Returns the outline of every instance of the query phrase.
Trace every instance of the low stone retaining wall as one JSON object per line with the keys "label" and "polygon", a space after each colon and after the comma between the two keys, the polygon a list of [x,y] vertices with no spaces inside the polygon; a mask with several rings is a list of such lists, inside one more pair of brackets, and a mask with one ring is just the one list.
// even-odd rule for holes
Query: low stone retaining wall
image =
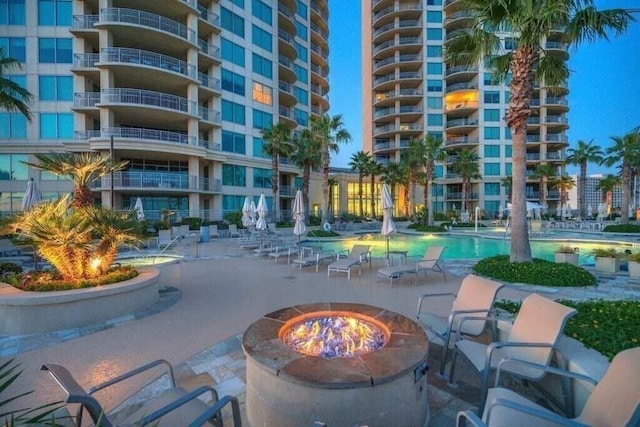
{"label": "low stone retaining wall", "polygon": [[0,335],[10,335],[8,336],[35,334],[75,328],[123,316],[153,305],[159,300],[159,288],[158,284],[159,270],[155,268],[143,268],[136,278],[119,283],[83,289],[52,292],[25,292],[6,284],[0,284]]}

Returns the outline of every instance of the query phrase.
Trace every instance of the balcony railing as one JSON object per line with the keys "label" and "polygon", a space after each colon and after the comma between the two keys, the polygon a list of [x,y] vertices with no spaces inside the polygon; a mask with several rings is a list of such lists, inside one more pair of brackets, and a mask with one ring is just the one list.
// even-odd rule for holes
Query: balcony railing
{"label": "balcony railing", "polygon": [[419,89],[399,89],[401,90],[379,93],[374,96],[374,102],[378,102],[387,99],[398,97],[410,97],[421,96],[423,95],[423,91]]}
{"label": "balcony railing", "polygon": [[478,120],[476,119],[463,118],[459,119],[456,119],[447,121],[446,124],[446,128],[464,126],[477,126],[478,124]]}
{"label": "balcony railing", "polygon": [[478,67],[474,66],[455,66],[453,67],[447,68],[446,73],[445,75],[448,76],[453,74],[467,72],[469,73],[478,72]]}
{"label": "balcony railing", "polygon": [[216,46],[211,45],[205,40],[200,39],[199,41],[198,39],[198,46],[199,46],[202,53],[218,60],[222,59],[221,58],[220,49]]}
{"label": "balcony railing", "polygon": [[213,151],[221,151],[221,143],[207,140],[199,140],[198,143],[199,146],[207,149]]}
{"label": "balcony railing", "polygon": [[100,92],[88,92],[86,93],[74,93],[74,101],[73,105],[77,108],[82,107],[93,107],[100,102],[100,98],[101,94]]}
{"label": "balcony railing", "polygon": [[422,3],[405,4],[401,4],[397,4],[384,9],[374,14],[374,21],[379,19],[384,16],[392,13],[404,10],[422,10]]}
{"label": "balcony railing", "polygon": [[278,32],[278,37],[283,40],[287,42],[289,44],[293,46],[295,46],[295,43],[293,38],[290,34],[285,31],[280,29]]}
{"label": "balcony railing", "polygon": [[568,124],[568,121],[567,117],[556,115],[547,115],[544,119],[544,123],[559,124]]}
{"label": "balcony railing", "polygon": [[79,140],[86,140],[96,138],[108,138],[112,136],[118,138],[123,138],[141,140],[149,140],[157,142],[163,142],[177,144],[198,146],[199,142],[196,137],[191,137],[184,133],[173,131],[141,128],[119,127],[110,127],[95,131],[76,131],[74,134],[74,139]]}
{"label": "balcony railing", "polygon": [[203,86],[216,91],[220,91],[221,89],[221,83],[219,79],[212,77],[207,74],[200,72],[198,72],[198,80],[202,86]]}
{"label": "balcony railing", "polygon": [[197,103],[188,99],[174,95],[159,92],[144,90],[125,88],[110,88],[101,90],[101,103],[117,103],[132,104],[164,108],[182,112],[188,114],[197,115]]}
{"label": "balcony railing", "polygon": [[74,54],[73,59],[73,68],[94,68],[99,60],[99,54],[95,53],[86,53],[82,54]]}
{"label": "balcony railing", "polygon": [[447,85],[446,89],[446,93],[449,93],[454,91],[465,90],[472,90],[477,89],[477,85],[473,83],[468,83],[464,82],[466,83],[459,83],[451,85]]}
{"label": "balcony railing", "polygon": [[160,15],[133,9],[115,8],[106,8],[100,10],[100,23],[113,22],[130,23],[155,29],[169,33],[184,39],[195,44],[197,41],[195,30],[191,29],[184,25],[178,22]]}
{"label": "balcony railing", "polygon": [[198,4],[197,8],[201,15],[201,18],[216,27],[220,27],[220,18],[218,15],[204,7]]}
{"label": "balcony railing", "polygon": [[316,13],[322,17],[325,21],[328,21],[328,13],[323,10],[313,1],[310,4],[311,9]]}
{"label": "balcony railing", "polygon": [[561,105],[566,106],[569,104],[568,103],[567,99],[559,97],[552,97],[548,96],[545,100],[545,104],[554,105]]}
{"label": "balcony railing", "polygon": [[448,146],[464,144],[478,144],[479,142],[479,138],[477,137],[447,137],[445,140],[445,146]]}
{"label": "balcony railing", "polygon": [[[328,39],[328,35],[327,31],[312,21],[310,25],[312,31],[313,31],[320,35],[323,39],[327,40]],[[280,9],[281,2],[278,2],[278,6]]]}
{"label": "balcony railing", "polygon": [[217,124],[221,124],[222,122],[221,117],[221,113],[218,111],[214,110],[204,107],[199,107],[199,116],[202,120]]}
{"label": "balcony railing", "polygon": [[285,16],[291,20],[295,20],[295,16],[293,12],[281,2],[278,2],[278,12]]}
{"label": "balcony railing", "polygon": [[544,139],[545,142],[551,142],[568,143],[568,139],[567,136],[560,134],[547,134]]}
{"label": "balcony railing", "polygon": [[[155,172],[122,171],[113,173],[113,186],[117,188],[152,188],[182,190],[199,190],[196,177],[182,173]],[[111,188],[111,173],[91,183],[91,187],[94,189],[104,188]]]}
{"label": "balcony railing", "polygon": [[377,29],[374,33],[374,37],[375,37],[385,32],[395,29],[405,28],[412,27],[420,27],[421,25],[420,21],[416,20],[402,20],[402,21],[390,23],[383,26]]}
{"label": "balcony railing", "polygon": [[72,21],[72,29],[92,29],[99,20],[99,15],[74,15]]}
{"label": "balcony railing", "polygon": [[311,71],[325,78],[328,76],[328,72],[321,67],[317,65],[312,63],[310,67]]}
{"label": "balcony railing", "polygon": [[170,56],[154,52],[137,49],[125,48],[101,48],[100,62],[109,62],[138,64],[161,69],[171,71],[195,79],[197,75],[197,70],[195,66],[183,61]]}

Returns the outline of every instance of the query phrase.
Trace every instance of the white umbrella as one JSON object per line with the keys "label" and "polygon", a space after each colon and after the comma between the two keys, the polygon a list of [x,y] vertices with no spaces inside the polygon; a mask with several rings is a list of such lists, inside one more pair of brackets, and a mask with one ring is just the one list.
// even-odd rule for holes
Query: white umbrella
{"label": "white umbrella", "polygon": [[300,236],[306,232],[306,227],[304,222],[305,218],[305,213],[303,199],[303,195],[301,190],[297,190],[293,205],[292,211],[292,215],[295,222],[293,232],[298,238],[298,242],[300,242]]}
{"label": "white umbrella", "polygon": [[502,205],[500,205],[499,208],[499,212],[498,212],[500,220],[501,219],[503,219],[505,214],[506,208]]}
{"label": "white umbrella", "polygon": [[255,225],[256,224],[256,220],[257,210],[255,203],[253,200],[251,200],[249,208],[249,214],[251,221],[251,225]]}
{"label": "white umbrella", "polygon": [[383,220],[381,229],[381,233],[386,239],[386,251],[387,261],[389,258],[389,237],[391,234],[396,232],[396,227],[393,220],[393,201],[387,184],[385,182],[382,187],[381,198],[381,208],[383,212]]}
{"label": "white umbrella", "polygon": [[603,202],[602,202],[598,205],[597,210],[598,213],[597,216],[599,219],[605,218],[607,214],[607,204]]}
{"label": "white umbrella", "polygon": [[141,221],[145,219],[145,213],[144,215],[143,205],[142,201],[140,197],[137,197],[137,198],[134,205],[134,210],[136,211],[137,219]]}
{"label": "white umbrella", "polygon": [[588,204],[586,213],[587,217],[592,217],[593,215],[593,208],[591,204]]}
{"label": "white umbrella", "polygon": [[242,224],[244,227],[248,229],[252,224],[252,220],[250,214],[250,202],[248,197],[245,197],[242,210]]}
{"label": "white umbrella", "polygon": [[258,219],[254,227],[261,232],[261,247],[262,245],[263,233],[267,228],[266,217],[268,213],[268,209],[265,197],[263,193],[260,196],[257,208]]}
{"label": "white umbrella", "polygon": [[569,203],[567,203],[564,207],[562,214],[562,216],[567,218],[571,217],[571,210],[572,212],[571,204]]}
{"label": "white umbrella", "polygon": [[41,200],[40,193],[32,177],[28,182],[26,188],[23,198],[22,202],[21,207],[23,211],[27,210],[32,207],[36,204]]}

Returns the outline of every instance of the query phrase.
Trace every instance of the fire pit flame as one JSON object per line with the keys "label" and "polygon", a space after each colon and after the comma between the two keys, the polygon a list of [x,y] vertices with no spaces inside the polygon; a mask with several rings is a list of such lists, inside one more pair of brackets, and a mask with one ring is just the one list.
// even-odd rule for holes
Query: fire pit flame
{"label": "fire pit flame", "polygon": [[329,316],[310,318],[295,323],[286,330],[282,339],[289,347],[303,354],[328,358],[335,358],[340,357],[345,358],[352,357],[380,349],[385,345],[385,335],[382,329],[370,322],[356,317],[348,316]]}

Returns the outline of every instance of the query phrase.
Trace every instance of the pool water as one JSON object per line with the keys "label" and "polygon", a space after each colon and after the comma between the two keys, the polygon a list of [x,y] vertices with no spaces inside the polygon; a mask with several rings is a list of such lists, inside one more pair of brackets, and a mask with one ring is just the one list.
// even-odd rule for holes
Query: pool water
{"label": "pool water", "polygon": [[125,257],[119,258],[115,261],[123,265],[138,267],[161,265],[171,263],[179,262],[183,257],[161,255],[159,256],[152,256],[130,257]]}
{"label": "pool water", "polygon": [[[506,255],[510,254],[510,240],[484,238],[479,236],[433,235],[418,235],[414,236],[395,234],[389,238],[389,251],[407,251],[409,257],[422,257],[428,246],[435,245],[443,246],[446,248],[443,254],[443,259],[479,259],[501,254]],[[530,242],[533,257],[553,261],[556,249],[561,246],[566,245],[578,248],[580,256],[580,264],[585,265],[594,264],[594,259],[590,252],[597,248],[609,248],[614,247],[620,251],[630,248],[630,245],[619,244],[608,242],[597,243],[574,240],[568,241],[539,241],[535,240]],[[323,250],[333,250],[337,252],[350,249],[356,242],[370,244],[373,258],[384,258],[386,247],[385,239],[381,235],[368,234],[351,240],[334,241],[322,243]]]}

